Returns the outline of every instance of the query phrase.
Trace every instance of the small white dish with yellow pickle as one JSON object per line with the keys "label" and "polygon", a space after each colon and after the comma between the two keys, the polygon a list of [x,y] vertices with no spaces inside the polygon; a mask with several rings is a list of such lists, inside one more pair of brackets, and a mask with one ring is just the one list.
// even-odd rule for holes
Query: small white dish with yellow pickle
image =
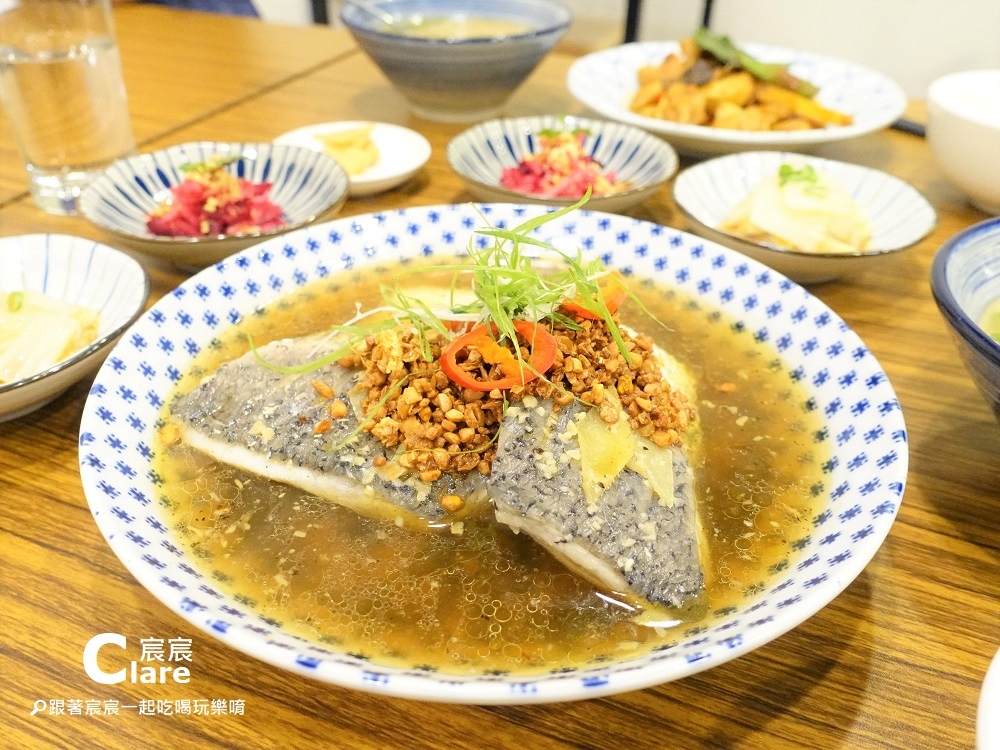
{"label": "small white dish with yellow pickle", "polygon": [[333,158],[343,167],[349,178],[349,196],[354,198],[372,195],[395,188],[410,179],[430,158],[431,146],[425,137],[409,128],[387,123],[364,121],[339,121],[306,126],[280,135],[275,139],[275,143],[299,146],[324,153]]}
{"label": "small white dish with yellow pickle", "polygon": [[789,152],[759,151],[726,155],[697,164],[678,175],[673,188],[674,201],[695,233],[734,249],[765,264],[800,283],[821,283],[873,267],[876,263],[924,239],[936,225],[936,213],[926,199],[905,181],[883,172],[858,165]]}

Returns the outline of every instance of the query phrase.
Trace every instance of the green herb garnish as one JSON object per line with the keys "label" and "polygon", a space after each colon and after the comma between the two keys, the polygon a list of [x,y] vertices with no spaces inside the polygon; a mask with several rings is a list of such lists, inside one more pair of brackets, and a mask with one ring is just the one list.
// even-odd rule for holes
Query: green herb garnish
{"label": "green herb garnish", "polygon": [[[305,364],[289,367],[270,364],[261,358],[251,340],[250,347],[261,364],[275,371],[287,374],[302,374],[330,364],[351,353],[354,346],[368,335],[404,324],[414,327],[421,342],[421,353],[426,362],[431,360],[431,352],[427,334],[432,330],[448,338],[455,337],[441,319],[457,316],[479,324],[496,325],[496,339],[516,341],[515,319],[522,318],[537,322],[545,319],[576,330],[580,327],[558,309],[570,298],[605,322],[624,360],[631,364],[632,360],[620,330],[602,296],[599,284],[609,272],[598,259],[584,260],[580,251],[570,254],[530,235],[533,230],[582,207],[590,198],[590,190],[575,204],[534,217],[511,229],[491,227],[474,230],[475,234],[494,238],[494,242],[479,248],[471,240],[467,248],[468,260],[459,263],[416,267],[402,271],[401,275],[443,271],[452,273],[452,306],[446,311],[435,311],[422,301],[403,292],[398,284],[381,286],[383,306],[360,314],[350,323],[331,328],[344,335],[343,344],[321,358]],[[459,277],[471,276],[470,284],[475,300],[461,305],[453,303]],[[532,263],[548,258],[562,261],[564,268],[542,274]],[[362,324],[363,319],[380,314],[389,316],[374,323]],[[629,297],[649,313],[632,291],[627,290]]]}
{"label": "green herb garnish", "polygon": [[786,88],[808,98],[814,97],[818,92],[817,87],[789,73],[787,64],[768,63],[758,60],[736,46],[728,36],[712,34],[707,28],[701,27],[691,37],[701,49],[710,54],[724,65],[737,69],[742,68],[759,80]]}
{"label": "green herb garnish", "polygon": [[22,309],[24,304],[24,293],[21,291],[16,291],[8,293],[7,302],[7,308],[9,312],[16,312]]}
{"label": "green herb garnish", "polygon": [[224,157],[216,155],[203,162],[191,163],[184,164],[179,167],[181,171],[187,174],[194,173],[208,173],[216,171],[238,161],[249,158],[243,155],[240,154]]}
{"label": "green herb garnish", "polygon": [[794,182],[818,183],[819,177],[815,169],[810,165],[805,165],[800,168],[796,168],[791,165],[786,163],[781,165],[779,169],[779,181],[782,186]]}
{"label": "green herb garnish", "polygon": [[538,131],[539,137],[552,138],[568,133],[577,136],[581,134],[586,135],[590,135],[590,131],[585,128],[575,128],[571,130],[567,130],[552,128],[545,128]]}
{"label": "green herb garnish", "polygon": [[829,192],[828,188],[821,180],[819,175],[813,166],[805,165],[800,168],[796,168],[787,163],[780,166],[778,175],[779,183],[781,187],[796,183],[804,183],[803,192],[822,198],[826,197]]}

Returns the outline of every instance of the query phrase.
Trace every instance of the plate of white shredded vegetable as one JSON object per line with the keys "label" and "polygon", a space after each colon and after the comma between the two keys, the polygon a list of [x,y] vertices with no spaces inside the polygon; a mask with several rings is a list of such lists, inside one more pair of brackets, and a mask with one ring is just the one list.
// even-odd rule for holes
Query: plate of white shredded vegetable
{"label": "plate of white shredded vegetable", "polygon": [[0,238],[0,422],[18,418],[45,405],[80,379],[94,372],[123,331],[140,316],[149,294],[149,281],[141,265],[125,254],[92,240],[62,234],[37,234]]}

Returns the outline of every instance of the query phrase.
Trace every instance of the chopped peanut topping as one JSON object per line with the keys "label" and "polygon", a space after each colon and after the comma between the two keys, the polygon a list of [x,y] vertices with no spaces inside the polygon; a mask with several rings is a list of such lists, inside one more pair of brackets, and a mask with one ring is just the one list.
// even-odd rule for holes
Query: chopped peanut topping
{"label": "chopped peanut topping", "polygon": [[318,395],[325,399],[333,398],[334,392],[331,386],[317,379],[312,380],[312,385]]}
{"label": "chopped peanut topping", "polygon": [[336,399],[328,408],[328,412],[333,419],[337,420],[345,418],[349,415],[350,411],[347,405],[340,399]]}
{"label": "chopped peanut topping", "polygon": [[[433,361],[423,360],[416,332],[401,328],[370,336],[355,349],[355,353],[341,360],[341,365],[363,368],[361,409],[369,417],[363,427],[390,449],[401,449],[396,462],[404,468],[417,471],[422,481],[433,482],[445,472],[477,471],[489,475],[505,404],[521,402],[527,397],[553,400],[557,410],[576,399],[596,407],[605,423],[613,424],[623,417],[612,399],[605,398],[606,389],[615,388],[632,430],[663,447],[678,443],[695,414],[684,396],[667,385],[652,353],[653,339],[643,334],[632,336],[621,330],[630,361],[625,361],[604,321],[576,318],[579,331],[555,325],[552,330],[558,346],[557,358],[544,377],[505,390],[475,391],[459,387],[444,374],[439,365],[441,350],[448,342],[441,336],[428,337]],[[497,369],[471,348],[465,366],[478,369],[482,378],[494,376]],[[406,387],[398,388],[401,379],[406,378]],[[339,400],[330,407],[331,417]],[[522,357],[531,354],[522,348]]]}
{"label": "chopped peanut topping", "polygon": [[465,503],[461,497],[452,494],[442,496],[438,504],[448,513],[453,513],[464,507]]}

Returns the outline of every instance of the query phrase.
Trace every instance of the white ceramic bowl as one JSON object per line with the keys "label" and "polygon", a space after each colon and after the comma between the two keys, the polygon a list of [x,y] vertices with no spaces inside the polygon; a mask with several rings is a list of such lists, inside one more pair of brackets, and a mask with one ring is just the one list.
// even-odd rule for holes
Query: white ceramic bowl
{"label": "white ceramic bowl", "polygon": [[[853,164],[787,152],[759,151],[726,155],[700,163],[681,172],[674,184],[674,201],[696,233],[737,250],[777,270],[800,283],[816,283],[833,280],[845,274],[869,269],[879,261],[918,242],[929,234],[936,224],[936,213],[926,199],[909,184],[887,173]],[[717,229],[733,207],[749,194],[763,177],[775,175],[782,163],[808,164],[828,174],[848,192],[867,213],[872,226],[871,249],[852,253],[811,253],[795,251],[743,239]]]}
{"label": "white ceramic bowl", "polygon": [[883,74],[848,61],[769,45],[737,42],[741,48],[763,61],[789,63],[790,72],[816,85],[820,90],[815,99],[822,105],[851,115],[854,119],[851,125],[799,131],[752,132],[683,124],[636,114],[629,109],[629,103],[638,88],[637,72],[642,66],[660,64],[668,54],[679,50],[679,43],[672,40],[630,43],[586,55],[575,61],[568,72],[567,87],[576,99],[602,116],[631,124],[661,135],[683,153],[706,155],[756,149],[786,149],[803,150],[822,143],[852,138],[886,127],[902,114],[908,100],[901,87]]}
{"label": "white ceramic bowl", "polygon": [[568,205],[576,202],[578,198],[548,198],[509,189],[500,184],[503,168],[517,166],[522,159],[540,151],[539,133],[543,131],[584,129],[587,133],[582,149],[601,164],[605,172],[613,172],[619,180],[631,182],[631,186],[622,192],[589,198],[588,208],[616,212],[632,207],[654,195],[676,171],[678,163],[676,152],[665,142],[637,128],[619,123],[579,117],[549,115],[493,120],[474,126],[455,137],[448,145],[446,155],[450,165],[464,181],[475,198],[486,201],[508,201]]}
{"label": "white ceramic bowl", "polygon": [[370,137],[378,152],[378,162],[359,174],[348,176],[350,184],[349,193],[350,197],[364,197],[395,188],[410,179],[430,158],[431,146],[425,137],[413,130],[395,124],[361,121],[338,121],[307,126],[285,133],[275,139],[275,143],[298,146],[323,153],[323,146],[318,137],[331,133],[371,126]]}
{"label": "white ceramic bowl", "polygon": [[[80,200],[80,211],[88,219],[136,251],[161,258],[183,267],[200,268],[216,262],[269,236],[286,232],[335,214],[346,201],[349,183],[345,172],[334,160],[316,151],[295,146],[269,143],[213,142],[190,142],[116,161],[83,190]],[[246,157],[227,166],[227,170],[254,183],[269,182],[273,185],[268,197],[283,210],[286,226],[278,230],[229,236],[171,237],[153,235],[146,227],[147,216],[170,194],[170,189],[184,180],[183,166],[206,161],[215,157],[241,156]]]}
{"label": "white ceramic bowl", "polygon": [[460,16],[492,19],[526,25],[524,30],[497,36],[469,38],[429,38],[392,32],[379,20],[355,5],[344,3],[339,16],[358,44],[408,102],[416,114],[429,120],[445,122],[473,122],[498,115],[509,98],[567,30],[573,17],[571,11],[558,0],[393,0],[372,0],[374,6],[402,18],[415,14],[432,19]]}
{"label": "white ceramic bowl", "polygon": [[88,346],[49,368],[12,383],[0,383],[0,422],[23,416],[45,405],[78,381],[95,372],[123,331],[137,319],[142,312],[149,295],[149,279],[141,265],[126,254],[88,239],[60,234],[34,234],[0,238],[0,292],[5,303],[8,292],[32,290],[62,300],[97,310],[99,314],[97,339]]}
{"label": "white ceramic bowl", "polygon": [[[473,704],[536,703],[604,696],[682,678],[741,656],[779,637],[831,602],[868,564],[891,528],[904,492],[908,464],[907,437],[901,408],[883,369],[856,334],[825,304],[783,276],[728,249],[672,228],[603,212],[578,211],[557,217],[533,232],[568,253],[578,248],[639,279],[650,279],[693,298],[708,319],[753,341],[773,342],[777,364],[805,389],[802,407],[822,416],[823,429],[814,436],[830,459],[824,466],[823,488],[830,498],[811,520],[810,533],[791,541],[788,558],[763,579],[759,591],[722,611],[708,624],[679,634],[677,641],[645,655],[612,662],[591,661],[576,668],[530,677],[515,673],[457,676],[412,665],[392,667],[328,644],[305,641],[272,619],[264,620],[254,604],[219,587],[188,547],[174,536],[151,471],[160,408],[155,399],[130,400],[123,395],[133,383],[164,398],[175,389],[172,373],[186,370],[200,350],[228,331],[230,318],[244,316],[303,286],[341,270],[400,260],[447,259],[488,238],[472,233],[489,225],[512,228],[540,214],[538,205],[464,204],[412,208],[344,218],[266,241],[200,273],[163,298],[124,337],[98,378],[83,412],[79,448],[82,483],[97,525],[126,568],[165,606],[205,632],[249,656],[315,679],[386,696]],[[234,653],[232,669],[239,675],[241,656]]]}
{"label": "white ceramic bowl", "polygon": [[1000,745],[1000,650],[994,657],[985,677],[982,686],[978,708],[977,731],[977,750],[996,750]]}
{"label": "white ceramic bowl", "polygon": [[1000,68],[958,72],[941,77],[932,82],[928,89],[927,102],[928,113],[927,138],[941,168],[949,180],[966,195],[973,205],[991,215],[1000,215]]}

